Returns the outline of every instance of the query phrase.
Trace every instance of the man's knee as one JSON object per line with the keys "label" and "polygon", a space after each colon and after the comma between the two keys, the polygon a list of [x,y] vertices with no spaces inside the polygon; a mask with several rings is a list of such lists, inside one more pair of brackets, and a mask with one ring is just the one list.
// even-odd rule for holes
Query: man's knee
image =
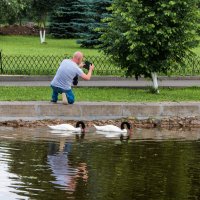
{"label": "man's knee", "polygon": [[74,95],[70,95],[67,97],[68,101],[69,104],[73,104],[75,102]]}
{"label": "man's knee", "polygon": [[72,91],[73,90],[68,90],[66,93],[67,98],[68,102],[68,104],[73,104],[75,100],[74,95]]}
{"label": "man's knee", "polygon": [[66,94],[68,101],[69,104],[73,104],[75,102],[75,98],[74,95],[71,90],[69,92],[68,90]]}

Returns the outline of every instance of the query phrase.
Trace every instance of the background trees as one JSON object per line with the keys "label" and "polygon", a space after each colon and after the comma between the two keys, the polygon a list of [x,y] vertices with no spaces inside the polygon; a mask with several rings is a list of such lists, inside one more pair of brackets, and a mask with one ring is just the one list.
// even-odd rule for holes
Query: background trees
{"label": "background trees", "polygon": [[85,47],[92,47],[99,44],[99,39],[100,33],[95,31],[97,28],[101,27],[101,19],[106,16],[108,12],[106,8],[111,4],[112,0],[76,0],[72,1],[68,0],[56,0],[58,1],[50,0],[2,0],[0,3],[0,7],[1,11],[0,16],[0,24],[14,24],[16,23],[22,25],[22,19],[25,23],[27,21],[35,22],[39,26],[40,30],[40,39],[41,43],[45,43],[46,27],[48,24],[49,32],[53,37],[58,38],[78,38],[78,42]]}
{"label": "background trees", "polygon": [[93,0],[90,4],[90,18],[92,18],[92,19],[89,25],[88,23],[87,33],[79,36],[82,36],[79,38],[81,38],[78,42],[84,47],[93,47],[100,44],[100,42],[99,38],[101,34],[99,27],[100,28],[106,25],[101,23],[102,19],[109,16],[111,13],[108,9],[110,6],[112,2],[112,0]]}
{"label": "background trees", "polygon": [[[0,24],[6,24],[19,23],[24,19],[37,22],[41,29],[40,31],[41,43],[45,42],[45,27],[47,23],[50,28],[50,33],[57,38],[78,38],[78,42],[85,47],[93,47],[102,42],[102,49],[108,55],[110,55],[117,64],[126,69],[126,75],[129,76],[135,75],[137,78],[142,75],[153,78],[155,88],[157,88],[157,73],[167,73],[170,69],[175,67],[182,63],[184,58],[191,52],[191,48],[197,44],[195,38],[199,21],[198,12],[199,0],[172,0],[168,1],[164,0],[159,1],[151,0],[98,0],[56,0],[0,0]],[[106,17],[103,24],[100,22]],[[97,39],[103,34],[101,40]],[[106,8],[112,5],[110,9]]]}
{"label": "background trees", "polygon": [[73,38],[75,37],[74,33],[75,33],[74,27],[72,25],[72,20],[77,17],[79,17],[79,15],[77,15],[77,11],[76,10],[72,10],[73,4],[74,6],[75,1],[67,0],[63,0],[52,13],[51,17],[50,18],[50,33],[56,38]]}
{"label": "background trees", "polygon": [[78,42],[85,47],[91,47],[97,45],[100,41],[98,40],[100,33],[94,30],[102,26],[101,20],[110,13],[107,9],[111,4],[112,0],[86,0],[88,1],[82,0],[71,1],[67,0],[63,0],[62,2],[52,14],[50,22],[50,32],[54,37],[59,38],[79,38]]}
{"label": "background trees", "polygon": [[196,39],[197,24],[199,17],[199,11],[197,6],[198,0],[184,0],[168,1],[162,0],[158,1],[152,0],[114,0],[111,8],[113,16],[107,19],[108,26],[103,29],[104,33],[101,38],[102,46],[103,51],[122,67],[126,69],[126,75],[129,76],[135,75],[137,78],[142,75],[146,77],[150,77],[153,79],[154,87],[157,91],[158,86],[157,83],[157,73],[167,73],[172,68],[184,63],[184,59],[187,55],[192,53],[190,49],[197,44]]}
{"label": "background trees", "polygon": [[52,14],[51,16],[50,25],[50,32],[54,37],[59,38],[77,38],[84,37],[88,32],[89,28],[94,22],[93,16],[96,14],[92,11],[92,0],[84,1],[86,0],[77,0],[73,1],[67,0],[63,0],[58,6]]}
{"label": "background trees", "polygon": [[11,0],[7,1],[5,0],[1,0],[0,3],[0,23],[5,23],[12,24],[16,22],[18,22],[20,25],[21,23],[22,18],[26,16],[28,11],[30,7],[30,2],[33,0]]}
{"label": "background trees", "polygon": [[60,3],[60,0],[56,1],[52,0],[32,0],[31,9],[32,9],[31,14],[32,18],[36,21],[37,21],[40,28],[40,39],[41,43],[44,43],[45,41],[45,35],[46,31],[45,30],[47,19],[47,18],[54,9],[56,6],[56,5]]}

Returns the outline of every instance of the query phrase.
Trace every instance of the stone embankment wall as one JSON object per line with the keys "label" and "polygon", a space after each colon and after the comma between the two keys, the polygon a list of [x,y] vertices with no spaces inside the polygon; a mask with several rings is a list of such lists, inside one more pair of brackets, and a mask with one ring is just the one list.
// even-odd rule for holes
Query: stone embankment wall
{"label": "stone embankment wall", "polygon": [[180,103],[175,102],[149,103],[123,103],[101,102],[79,102],[72,105],[64,105],[60,103],[54,104],[47,102],[40,102],[0,102],[0,126],[11,126],[15,127],[22,126],[42,126],[48,124],[56,124],[65,122],[71,120],[73,121],[84,120],[89,126],[91,121],[100,124],[106,124],[110,123],[118,125],[120,122],[125,120],[130,122],[133,127],[153,128],[154,127],[200,127],[200,103],[196,102]]}

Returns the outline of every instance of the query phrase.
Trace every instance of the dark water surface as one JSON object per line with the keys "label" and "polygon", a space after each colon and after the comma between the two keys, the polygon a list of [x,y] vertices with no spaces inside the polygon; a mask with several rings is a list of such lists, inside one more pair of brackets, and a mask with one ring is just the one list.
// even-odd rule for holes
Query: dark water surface
{"label": "dark water surface", "polygon": [[129,140],[120,141],[119,137],[111,138],[107,138],[103,135],[98,135],[93,132],[87,132],[84,138],[78,137],[64,133],[52,132],[47,128],[16,128],[18,129],[0,127],[0,200],[22,199],[61,200],[71,199],[84,200],[130,200],[134,199],[143,200],[149,199],[156,200],[169,200],[200,199],[200,130],[186,131],[176,131],[142,130],[138,129],[134,131]]}

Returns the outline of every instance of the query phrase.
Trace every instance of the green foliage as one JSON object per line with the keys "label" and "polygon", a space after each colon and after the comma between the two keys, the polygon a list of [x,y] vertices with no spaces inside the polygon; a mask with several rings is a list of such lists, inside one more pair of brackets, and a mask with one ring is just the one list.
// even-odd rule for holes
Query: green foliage
{"label": "green foliage", "polygon": [[80,12],[79,14],[75,8],[74,10],[74,4],[77,2],[68,0],[63,0],[53,12],[52,12],[50,20],[50,33],[53,37],[58,38],[73,38],[75,37],[74,32],[75,34],[75,29],[73,28],[72,23],[73,19],[80,17]]}
{"label": "green foliage", "polygon": [[0,23],[4,23],[13,24],[17,22],[21,23],[22,18],[27,15],[27,13],[30,7],[30,4],[32,0],[11,0],[7,1],[5,0],[1,0],[0,3]]}
{"label": "green foliage", "polygon": [[84,33],[86,34],[79,35],[81,36],[81,40],[78,40],[78,43],[80,43],[82,47],[94,47],[100,44],[99,37],[100,39],[101,32],[99,31],[101,26],[102,26],[101,21],[104,18],[109,16],[110,14],[110,12],[106,9],[111,5],[112,1],[113,0],[93,0],[93,1],[90,8],[92,12],[89,12],[93,15],[91,16],[90,17],[94,19],[92,23],[88,24],[88,30]]}
{"label": "green foliage", "polygon": [[53,1],[55,0],[8,0],[10,1],[5,0],[1,0],[0,3],[0,23],[3,24],[10,23],[8,24],[13,24],[18,22],[21,24],[22,17],[23,18],[28,18],[28,19],[36,21],[40,26],[44,27],[48,16],[51,11],[54,10],[55,5],[59,4],[61,0]]}
{"label": "green foliage", "polygon": [[126,75],[129,76],[135,75],[137,77],[143,75],[146,77],[151,77],[151,72],[161,73],[161,72],[166,74],[168,70],[175,68],[181,64],[184,66],[183,59],[192,53],[191,48],[197,46],[196,36],[196,32],[198,28],[199,12],[197,5],[200,0],[181,0],[171,1],[162,0],[158,1],[154,0],[115,0],[110,8],[113,16],[103,21],[109,25],[101,30],[105,33],[100,37],[103,44],[101,47],[104,52],[112,58],[115,62],[120,64],[120,67],[126,69]]}
{"label": "green foliage", "polygon": [[40,27],[44,28],[46,24],[47,18],[50,12],[51,13],[53,11],[56,6],[61,0],[56,0],[58,1],[52,0],[32,0],[30,16],[36,21],[37,21]]}
{"label": "green foliage", "polygon": [[107,10],[105,8],[111,4],[111,0],[105,0],[101,1],[97,0],[78,0],[74,1],[64,0],[51,15],[50,26],[50,33],[56,38],[80,38],[76,41],[83,47],[92,47],[99,44],[99,39],[100,34],[94,30],[99,27],[101,19],[106,16]]}
{"label": "green foliage", "polygon": [[92,12],[91,5],[92,5],[89,0],[87,1],[81,0],[71,1],[67,0],[63,0],[61,4],[59,4],[57,8],[52,14],[50,24],[50,32],[54,37],[59,38],[76,38],[85,37],[88,31],[89,27],[91,27],[94,21],[92,16],[95,14]]}
{"label": "green foliage", "polygon": [[94,14],[95,14],[92,9],[93,5],[93,3],[91,1],[87,0],[88,1],[83,0],[80,0],[76,1],[76,4],[74,4],[73,9],[74,9],[79,13],[79,17],[75,17],[77,18],[73,19],[72,24],[74,28],[76,31],[76,38],[83,38],[87,36],[89,29],[89,28],[93,26],[93,24],[95,21],[93,18]]}

